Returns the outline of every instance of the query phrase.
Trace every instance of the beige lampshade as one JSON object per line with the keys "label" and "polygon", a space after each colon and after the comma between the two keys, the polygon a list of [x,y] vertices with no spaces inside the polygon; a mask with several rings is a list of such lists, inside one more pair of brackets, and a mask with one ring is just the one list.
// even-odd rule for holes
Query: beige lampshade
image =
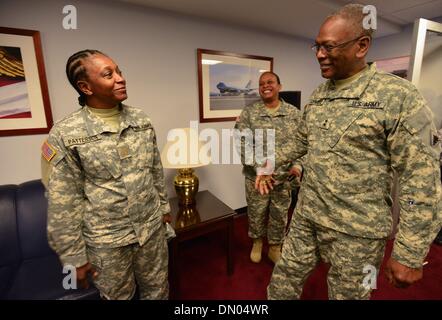
{"label": "beige lampshade", "polygon": [[169,131],[167,140],[168,140],[161,153],[162,164],[164,168],[173,168],[177,169],[188,168],[194,168],[204,166],[210,163],[211,159],[207,149],[199,139],[198,133],[194,129],[188,128],[176,128]]}

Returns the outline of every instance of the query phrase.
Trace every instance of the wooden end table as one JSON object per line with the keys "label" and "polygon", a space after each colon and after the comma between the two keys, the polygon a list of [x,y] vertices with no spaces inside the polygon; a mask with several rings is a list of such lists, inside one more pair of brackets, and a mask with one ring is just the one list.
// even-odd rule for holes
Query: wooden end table
{"label": "wooden end table", "polygon": [[169,200],[171,208],[172,222],[171,224],[174,228],[177,236],[169,242],[169,271],[170,293],[170,299],[177,298],[179,293],[178,263],[179,251],[179,243],[225,228],[226,234],[227,266],[227,274],[232,275],[234,270],[233,251],[233,237],[234,219],[235,211],[228,206],[208,191],[202,191],[197,193],[196,198],[196,204],[192,206],[180,206],[176,197]]}

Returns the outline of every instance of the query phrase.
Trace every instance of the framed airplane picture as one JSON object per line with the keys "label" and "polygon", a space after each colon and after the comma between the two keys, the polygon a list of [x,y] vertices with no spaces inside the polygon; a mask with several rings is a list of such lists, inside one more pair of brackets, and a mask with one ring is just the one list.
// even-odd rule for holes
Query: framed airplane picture
{"label": "framed airplane picture", "polygon": [[38,134],[48,133],[53,123],[45,72],[39,32],[34,30],[17,29],[0,27],[0,136],[4,136]]}
{"label": "framed airplane picture", "polygon": [[269,71],[273,71],[273,58],[253,55],[232,53],[228,52],[203,49],[197,49],[198,69],[199,99],[200,122],[234,121],[240,114],[244,107],[261,100],[258,89],[259,78],[262,72]]}

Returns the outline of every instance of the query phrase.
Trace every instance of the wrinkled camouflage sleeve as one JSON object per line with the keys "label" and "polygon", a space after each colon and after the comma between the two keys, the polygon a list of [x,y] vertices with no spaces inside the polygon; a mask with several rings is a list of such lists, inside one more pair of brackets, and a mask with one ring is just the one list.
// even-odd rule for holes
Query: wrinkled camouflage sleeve
{"label": "wrinkled camouflage sleeve", "polygon": [[299,187],[301,183],[304,168],[304,164],[306,157],[305,155],[295,161],[291,167],[294,168],[298,169],[298,170],[301,174],[301,176],[299,177],[294,177],[292,181],[291,179],[291,184],[292,188],[297,187]]}
{"label": "wrinkled camouflage sleeve", "polygon": [[[280,149],[282,147],[282,153],[276,155],[282,158],[276,159],[277,167],[275,171],[275,179],[278,181],[283,181],[289,178],[292,189],[300,185],[300,178],[291,176],[289,172],[292,168],[297,168],[302,174],[303,170],[303,164],[306,158],[305,153],[306,152],[307,136],[306,127],[300,129],[300,126],[305,124],[305,119],[302,119],[303,115],[299,110],[298,112],[298,116],[284,128],[285,133],[283,142],[278,144]],[[297,149],[301,143],[303,149],[298,153],[293,151]],[[299,154],[303,155],[299,159]]]}
{"label": "wrinkled camouflage sleeve", "polygon": [[251,166],[255,168],[262,166],[263,164],[256,163],[254,155],[255,141],[252,126],[250,122],[250,117],[249,112],[247,107],[241,113],[235,124],[234,138],[235,144],[237,151],[241,158],[241,162],[243,166]]}
{"label": "wrinkled camouflage sleeve", "polygon": [[387,141],[391,156],[392,166],[397,172],[399,176],[399,187],[400,221],[393,249],[392,257],[406,266],[414,268],[420,268],[428,252],[429,247],[441,225],[441,197],[440,174],[438,159],[440,147],[436,145],[432,146],[432,135],[435,129],[432,119],[432,115],[424,100],[417,90],[413,90],[404,100],[401,113],[388,136]]}
{"label": "wrinkled camouflage sleeve", "polygon": [[308,111],[308,106],[306,106],[305,110],[302,115],[297,124],[292,127],[291,131],[292,139],[287,143],[276,150],[276,155],[279,163],[281,163],[280,170],[289,170],[293,166],[302,167],[302,165],[305,160],[305,156],[308,150],[308,139],[307,141],[308,130],[306,118],[306,115]]}
{"label": "wrinkled camouflage sleeve", "polygon": [[48,142],[53,146],[57,153],[51,161],[51,170],[49,175],[48,188],[48,219],[47,226],[48,240],[50,245],[59,256],[63,265],[69,264],[74,266],[79,267],[87,263],[86,246],[82,234],[82,226],[84,202],[83,185],[84,178],[79,161],[65,149],[61,139],[55,127],[49,135]]}
{"label": "wrinkled camouflage sleeve", "polygon": [[155,132],[153,129],[153,170],[152,172],[154,184],[160,198],[160,209],[163,215],[167,214],[171,211],[166,190],[164,177],[163,168],[159,151],[157,144],[157,141]]}
{"label": "wrinkled camouflage sleeve", "polygon": [[[299,187],[301,182],[303,170],[303,164],[305,160],[306,156],[305,155],[300,158],[294,161],[288,161],[286,162],[275,170],[275,179],[278,181],[285,181],[283,180],[289,179],[292,188]],[[289,171],[293,168],[294,168],[298,169],[301,174],[301,177],[295,177],[291,176]]]}

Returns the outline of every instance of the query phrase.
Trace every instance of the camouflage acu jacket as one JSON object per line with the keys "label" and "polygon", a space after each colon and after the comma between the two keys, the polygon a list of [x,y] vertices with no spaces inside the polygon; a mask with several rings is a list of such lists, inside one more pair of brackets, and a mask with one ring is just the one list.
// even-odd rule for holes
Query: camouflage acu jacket
{"label": "camouflage acu jacket", "polygon": [[[250,179],[255,179],[256,175],[256,168],[264,164],[256,160],[256,154],[261,152],[264,157],[271,150],[267,150],[267,129],[274,129],[274,139],[275,143],[274,148],[277,150],[285,147],[288,142],[292,140],[293,130],[298,124],[301,118],[301,112],[294,106],[283,101],[282,100],[279,109],[273,114],[269,113],[263,102],[259,102],[249,106],[245,107],[235,125],[235,129],[239,129],[242,134],[248,129],[253,134],[253,140],[245,138],[241,139],[241,144],[237,143],[237,147],[241,146],[241,161],[243,165],[243,174]],[[246,150],[251,150],[253,154],[251,158],[252,162],[247,161],[246,154]],[[279,168],[281,164],[280,160],[276,156],[275,161],[275,168]],[[262,140],[259,134],[258,135],[256,129],[263,129]],[[302,165],[299,160],[296,165]]]}
{"label": "camouflage acu jacket", "polygon": [[437,229],[441,224],[441,191],[438,158],[440,147],[433,138],[435,131],[431,113],[420,93],[410,82],[390,74],[377,71],[373,63],[359,78],[341,90],[336,90],[332,82],[328,81],[317,88],[313,93],[303,115],[303,119],[286,155],[288,161],[306,154],[303,181],[297,209],[300,214],[319,224],[350,235],[372,238],[383,238],[388,236],[392,228],[391,201],[390,193],[392,182],[393,169],[398,172],[400,191],[399,201],[401,209],[399,229],[392,254],[398,261],[411,267],[420,267]]}
{"label": "camouflage acu jacket", "polygon": [[83,108],[57,123],[49,134],[48,143],[54,152],[51,162],[48,190],[49,205],[48,210],[48,236],[50,244],[59,255],[63,263],[73,264],[77,267],[87,262],[85,244],[96,247],[118,247],[137,242],[142,246],[161,225],[161,217],[170,211],[164,183],[162,167],[154,130],[149,119],[141,110],[122,104],[120,127],[120,132],[115,132],[101,119],[90,112],[87,108]]}

